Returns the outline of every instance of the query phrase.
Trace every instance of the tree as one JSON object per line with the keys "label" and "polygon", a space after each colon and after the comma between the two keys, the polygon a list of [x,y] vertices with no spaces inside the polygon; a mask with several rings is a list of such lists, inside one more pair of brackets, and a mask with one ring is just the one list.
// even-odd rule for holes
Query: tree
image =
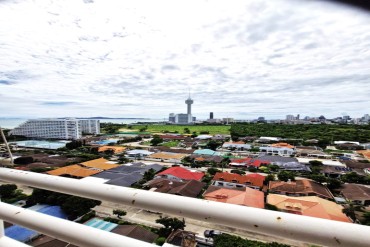
{"label": "tree", "polygon": [[214,151],[222,144],[214,140],[211,140],[207,143],[206,148],[210,149]]}
{"label": "tree", "polygon": [[61,205],[62,210],[66,213],[72,218],[75,218],[89,212],[91,208],[101,204],[101,202],[96,200],[79,197],[75,196],[70,196],[72,197],[68,197],[66,201]]}
{"label": "tree", "polygon": [[245,171],[236,169],[234,169],[229,172],[232,173],[233,173],[241,175],[245,175]]}
{"label": "tree", "polygon": [[312,166],[323,166],[323,163],[321,161],[313,160],[308,162],[310,163],[309,164]]}
{"label": "tree", "polygon": [[339,189],[340,188],[342,184],[340,180],[332,178],[328,178],[327,181],[327,187],[331,190]]}
{"label": "tree", "polygon": [[190,129],[188,128],[184,128],[184,133],[186,134],[190,134]]}
{"label": "tree", "polygon": [[158,136],[159,135],[154,135],[151,141],[150,142],[153,146],[157,146],[159,144],[163,142],[163,139]]}
{"label": "tree", "polygon": [[74,140],[66,144],[66,148],[70,150],[72,150],[80,147],[84,144],[82,142],[77,140]]}
{"label": "tree", "polygon": [[161,218],[156,220],[156,223],[162,224],[164,227],[160,229],[159,230],[158,234],[163,237],[167,237],[174,231],[178,229],[184,229],[186,225],[185,224],[185,220],[180,220],[176,218],[165,217],[161,217]]}
{"label": "tree", "polygon": [[126,215],[128,213],[126,211],[118,209],[114,209],[113,212],[114,215],[117,215],[118,218],[121,219],[121,217]]}
{"label": "tree", "polygon": [[327,182],[327,179],[324,175],[320,174],[313,174],[309,176],[309,178],[319,183],[322,183]]}
{"label": "tree", "polygon": [[365,225],[370,226],[370,212],[365,212],[363,215],[363,220],[360,222]]}
{"label": "tree", "polygon": [[344,174],[341,178],[341,179],[343,182],[352,183],[362,183],[364,179],[365,178],[359,175],[355,172],[349,172],[351,173]]}
{"label": "tree", "polygon": [[277,165],[272,165],[274,164],[268,166],[268,167],[271,171],[276,172],[281,168]]}
{"label": "tree", "polygon": [[268,174],[265,178],[264,182],[267,186],[270,181],[274,181],[275,179],[275,175],[273,174]]}
{"label": "tree", "polygon": [[29,156],[22,156],[24,157],[19,157],[15,159],[14,160],[14,164],[21,165],[26,165],[34,162],[34,161],[33,157]]}
{"label": "tree", "polygon": [[277,176],[278,176],[278,178],[279,180],[287,182],[290,179],[292,181],[296,180],[295,179],[294,173],[287,171],[280,171]]}
{"label": "tree", "polygon": [[257,172],[257,168],[253,166],[249,166],[248,169],[249,172]]}
{"label": "tree", "polygon": [[211,174],[209,175],[214,175],[218,172],[221,172],[219,169],[212,167],[207,169],[207,173]]}
{"label": "tree", "polygon": [[153,179],[156,173],[156,171],[152,168],[149,169],[149,170],[144,173],[143,178],[144,180],[149,181]]}
{"label": "tree", "polygon": [[17,186],[14,184],[4,184],[0,186],[0,197],[4,198],[8,198],[12,197],[15,193],[17,189]]}

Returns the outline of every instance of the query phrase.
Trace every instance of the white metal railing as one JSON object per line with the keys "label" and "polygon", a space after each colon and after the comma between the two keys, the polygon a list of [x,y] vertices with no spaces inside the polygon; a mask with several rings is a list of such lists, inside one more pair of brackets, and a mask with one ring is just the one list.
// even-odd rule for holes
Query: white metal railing
{"label": "white metal railing", "polygon": [[[79,180],[5,168],[0,168],[0,179],[7,181],[28,185],[34,187],[105,201],[109,201],[152,211],[162,212],[203,221],[246,230],[259,233],[291,239],[303,242],[328,246],[368,246],[370,242],[370,227],[361,225],[329,220],[255,208],[216,202],[136,189],[103,184],[96,184]],[[64,236],[73,240],[74,237],[71,232],[71,236]],[[0,212],[0,218],[4,217]],[[89,235],[92,239],[95,235]]]}
{"label": "white metal railing", "polygon": [[[79,246],[94,247],[100,247],[104,246],[115,247],[129,246],[144,247],[153,247],[152,244],[116,234],[91,227],[70,221],[51,216],[15,206],[0,202],[0,218],[23,226],[54,237]],[[14,245],[3,245],[0,241],[0,246],[4,246],[8,247]]]}

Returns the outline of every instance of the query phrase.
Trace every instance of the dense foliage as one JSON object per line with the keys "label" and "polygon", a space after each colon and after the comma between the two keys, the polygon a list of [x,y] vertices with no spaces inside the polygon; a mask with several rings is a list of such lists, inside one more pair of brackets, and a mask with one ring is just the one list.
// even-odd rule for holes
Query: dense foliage
{"label": "dense foliage", "polygon": [[89,212],[91,208],[101,204],[100,201],[69,195],[56,192],[39,189],[34,189],[32,195],[27,199],[26,206],[30,206],[34,205],[38,203],[42,204],[55,205],[59,205],[62,209],[69,217],[73,219],[78,217]]}
{"label": "dense foliage", "polygon": [[26,194],[22,193],[22,191],[17,189],[17,186],[14,184],[2,184],[4,185],[0,185],[0,197],[2,201],[11,204],[17,202],[17,201],[26,199],[28,197]]}
{"label": "dense foliage", "polygon": [[270,243],[265,243],[257,241],[252,240],[244,239],[240,237],[226,234],[220,234],[222,235],[215,236],[214,239],[214,246],[217,247],[231,247],[229,246],[236,247],[288,247],[289,245],[282,244],[274,242]]}
{"label": "dense foliage", "polygon": [[162,237],[167,237],[174,231],[178,229],[184,229],[186,225],[185,224],[185,220],[180,220],[176,218],[165,217],[161,217],[161,218],[156,220],[156,223],[162,224],[165,227],[160,228],[158,232],[158,235]]}
{"label": "dense foliage", "polygon": [[278,124],[265,124],[240,123],[231,125],[231,135],[239,137],[252,136],[266,136],[301,139],[305,140],[312,139],[317,139],[322,142],[330,143],[332,141],[347,140],[349,141],[370,142],[370,125],[348,125],[350,124],[342,125],[314,124],[306,125],[300,124],[296,125]]}

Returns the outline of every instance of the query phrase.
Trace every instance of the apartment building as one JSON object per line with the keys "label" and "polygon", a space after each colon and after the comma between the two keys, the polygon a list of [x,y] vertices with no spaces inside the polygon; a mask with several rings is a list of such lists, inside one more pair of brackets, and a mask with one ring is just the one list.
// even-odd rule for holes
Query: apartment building
{"label": "apartment building", "polygon": [[15,128],[8,133],[11,135],[18,135],[35,138],[60,139],[77,139],[81,138],[83,133],[94,134],[100,134],[100,120],[81,119],[67,118],[63,119],[33,119],[29,120]]}

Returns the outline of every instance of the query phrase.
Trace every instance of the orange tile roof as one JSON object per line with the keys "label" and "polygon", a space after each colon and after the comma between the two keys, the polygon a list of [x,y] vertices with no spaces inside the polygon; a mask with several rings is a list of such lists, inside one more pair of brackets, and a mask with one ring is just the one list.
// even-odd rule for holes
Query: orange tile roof
{"label": "orange tile roof", "polygon": [[294,197],[284,196],[286,195],[269,194],[267,197],[267,203],[274,205],[284,212],[288,212],[307,216],[320,218],[339,221],[348,222],[353,223],[342,211],[343,207],[331,201],[314,196]]}
{"label": "orange tile roof", "polygon": [[204,197],[207,201],[208,200],[227,203],[252,207],[260,208],[264,208],[264,193],[258,190],[253,189],[246,187],[244,191],[221,188],[212,192],[205,194]]}
{"label": "orange tile roof", "polygon": [[281,143],[276,143],[269,146],[275,147],[279,147],[292,148],[290,149],[296,148],[294,146],[287,143],[279,142]]}
{"label": "orange tile roof", "polygon": [[78,177],[85,177],[96,174],[102,171],[97,170],[94,170],[85,168],[78,165],[72,165],[63,167],[50,171],[46,172],[48,173],[46,174],[58,176],[64,175],[68,175]]}
{"label": "orange tile roof", "polygon": [[313,193],[316,195],[332,199],[333,197],[330,191],[323,185],[313,181],[306,179],[302,179],[300,180],[288,182],[280,181],[270,181],[269,184],[269,191],[272,193],[290,193],[301,194]]}
{"label": "orange tile roof", "polygon": [[358,152],[356,153],[362,154],[365,158],[370,160],[370,150],[360,150],[355,152]]}
{"label": "orange tile roof", "polygon": [[219,172],[214,175],[213,180],[217,180],[229,182],[233,182],[233,180],[240,184],[251,183],[251,185],[256,186],[262,187],[265,179],[265,177],[261,175],[257,174],[239,175],[239,174],[224,172]]}
{"label": "orange tile roof", "polygon": [[238,141],[234,142],[226,142],[223,144],[245,144],[245,142],[241,141]]}
{"label": "orange tile roof", "polygon": [[80,163],[78,164],[80,165],[92,168],[95,168],[103,170],[106,170],[117,167],[119,166],[115,164],[110,164],[108,163],[109,161],[103,158],[98,158],[100,159],[91,160],[86,162]]}
{"label": "orange tile roof", "polygon": [[158,152],[160,153],[155,153],[153,154],[148,156],[147,158],[164,159],[181,159],[188,155],[186,154],[178,153],[174,153]]}
{"label": "orange tile roof", "polygon": [[114,150],[112,151],[116,154],[117,153],[121,153],[125,151],[126,149],[125,147],[117,146],[100,146],[98,150],[98,152],[103,152],[107,150]]}

